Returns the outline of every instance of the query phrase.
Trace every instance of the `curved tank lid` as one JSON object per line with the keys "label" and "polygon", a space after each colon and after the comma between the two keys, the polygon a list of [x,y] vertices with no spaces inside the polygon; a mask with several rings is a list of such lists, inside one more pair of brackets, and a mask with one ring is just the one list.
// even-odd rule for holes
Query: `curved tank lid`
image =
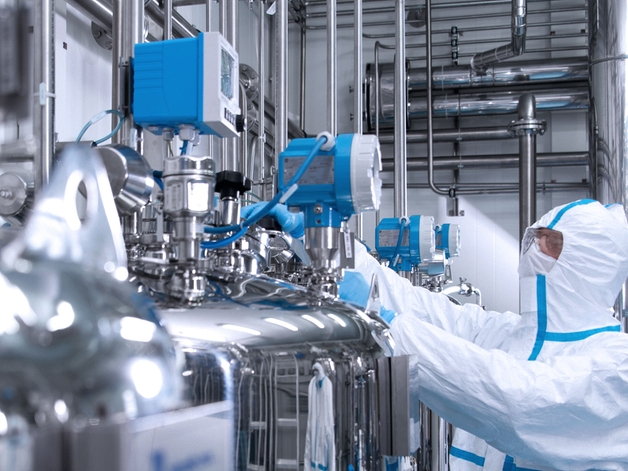
{"label": "curved tank lid", "polygon": [[341,301],[317,297],[302,287],[263,276],[248,276],[229,282],[209,278],[207,298],[200,306],[193,308],[181,308],[164,306],[159,309],[159,314],[171,335],[180,340],[204,341],[222,343],[237,343],[246,347],[262,347],[309,343],[355,341],[371,343],[369,332],[374,324],[381,325],[380,321],[371,318],[361,310]]}

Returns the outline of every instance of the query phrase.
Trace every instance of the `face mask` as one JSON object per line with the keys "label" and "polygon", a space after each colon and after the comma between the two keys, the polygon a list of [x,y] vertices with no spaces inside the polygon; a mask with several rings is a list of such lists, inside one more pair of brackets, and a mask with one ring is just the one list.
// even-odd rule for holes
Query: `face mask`
{"label": "face mask", "polygon": [[529,248],[521,257],[518,271],[520,278],[539,275],[540,274],[545,275],[552,269],[557,260],[541,252],[536,241],[530,245]]}

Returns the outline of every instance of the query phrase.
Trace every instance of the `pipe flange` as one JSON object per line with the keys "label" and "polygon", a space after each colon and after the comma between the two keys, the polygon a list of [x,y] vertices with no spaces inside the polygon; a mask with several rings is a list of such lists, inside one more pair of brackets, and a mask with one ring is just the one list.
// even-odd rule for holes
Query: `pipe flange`
{"label": "pipe flange", "polygon": [[508,131],[511,137],[520,137],[528,135],[536,135],[538,134],[543,135],[546,130],[546,120],[539,120],[535,118],[522,118],[516,121],[512,121],[508,126]]}

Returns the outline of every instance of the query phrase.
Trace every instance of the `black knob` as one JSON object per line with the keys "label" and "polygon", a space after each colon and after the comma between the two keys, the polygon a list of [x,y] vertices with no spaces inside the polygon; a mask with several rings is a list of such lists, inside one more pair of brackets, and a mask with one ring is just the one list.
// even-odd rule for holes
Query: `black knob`
{"label": "black knob", "polygon": [[239,193],[243,193],[251,189],[251,181],[240,172],[230,171],[222,171],[217,173],[215,190],[219,192],[222,200],[224,197],[237,198]]}
{"label": "black knob", "polygon": [[242,132],[246,130],[246,121],[243,115],[241,114],[240,114],[236,116],[235,125],[237,133],[238,132]]}

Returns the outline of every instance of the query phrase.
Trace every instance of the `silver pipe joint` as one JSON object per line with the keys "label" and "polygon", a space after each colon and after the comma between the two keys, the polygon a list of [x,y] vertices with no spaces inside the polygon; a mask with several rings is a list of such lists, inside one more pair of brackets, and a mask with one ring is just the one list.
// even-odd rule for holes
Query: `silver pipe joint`
{"label": "silver pipe joint", "polygon": [[512,0],[512,38],[509,44],[481,53],[475,55],[472,59],[470,65],[473,72],[481,75],[485,73],[490,64],[503,61],[512,57],[518,56],[524,53],[525,49],[526,29],[527,0]]}

